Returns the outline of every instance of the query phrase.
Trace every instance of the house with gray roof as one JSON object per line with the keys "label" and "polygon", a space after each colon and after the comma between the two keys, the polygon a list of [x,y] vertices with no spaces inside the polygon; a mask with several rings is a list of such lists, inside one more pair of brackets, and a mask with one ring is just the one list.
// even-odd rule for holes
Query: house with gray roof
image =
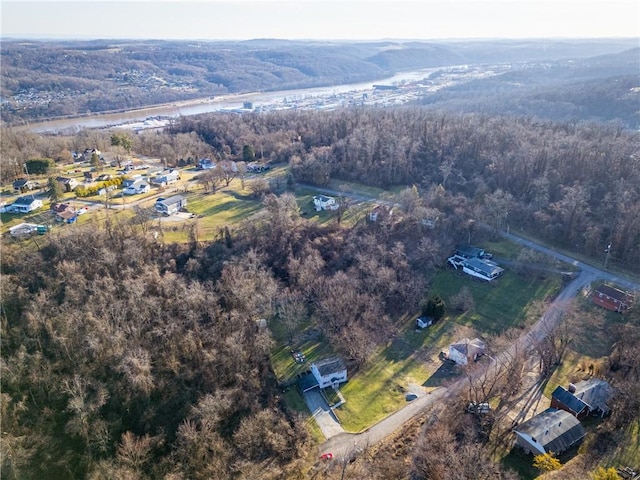
{"label": "house with gray roof", "polygon": [[604,380],[592,378],[575,384],[570,384],[567,390],[561,386],[557,387],[552,394],[551,407],[565,410],[580,419],[582,419],[591,414],[603,416],[609,413],[610,409],[607,404],[612,394],[612,390],[609,384]]}
{"label": "house with gray roof", "polygon": [[473,257],[468,259],[462,264],[464,273],[486,281],[490,281],[500,276],[505,271],[498,264],[490,260]]}
{"label": "house with gray roof", "polygon": [[569,412],[553,408],[549,408],[514,429],[516,436],[516,444],[522,448],[527,453],[531,453],[535,455],[553,452],[557,454],[561,453],[580,442],[584,437],[586,433],[584,428],[578,419]]}
{"label": "house with gray roof", "polygon": [[450,344],[448,349],[447,358],[459,365],[465,365],[470,361],[475,361],[485,353],[485,343],[478,338],[471,340],[465,338],[457,342]]}
{"label": "house with gray roof", "polygon": [[342,359],[337,357],[333,357],[316,362],[311,365],[311,372],[318,383],[319,388],[325,388],[330,386],[337,390],[338,385],[347,381],[347,369]]}

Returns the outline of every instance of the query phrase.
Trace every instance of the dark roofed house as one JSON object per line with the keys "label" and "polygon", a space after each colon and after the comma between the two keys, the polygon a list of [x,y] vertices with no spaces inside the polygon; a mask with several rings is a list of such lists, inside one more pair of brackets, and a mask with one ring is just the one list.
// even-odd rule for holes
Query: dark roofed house
{"label": "dark roofed house", "polygon": [[7,209],[10,213],[28,213],[42,207],[43,203],[42,200],[38,199],[33,195],[25,195],[17,198]]}
{"label": "dark roofed house", "polygon": [[551,407],[554,408],[563,410],[571,414],[580,420],[589,415],[589,405],[580,399],[575,397],[573,393],[562,386],[558,386],[552,393],[551,403]]}
{"label": "dark roofed house", "polygon": [[317,381],[320,388],[324,388],[330,386],[337,390],[340,383],[343,383],[347,381],[347,369],[342,359],[335,357],[313,363],[311,366],[311,372]]}
{"label": "dark roofed house", "polygon": [[561,386],[557,387],[552,394],[551,407],[564,410],[581,419],[591,414],[599,415],[603,416],[609,413],[610,409],[607,403],[611,396],[612,390],[609,384],[603,380],[593,378],[573,384],[570,384],[568,390]]}
{"label": "dark roofed house", "polygon": [[586,434],[584,428],[578,419],[566,411],[553,408],[549,408],[514,429],[516,436],[516,443],[527,452],[536,455],[550,452],[561,453],[581,441]]}
{"label": "dark roofed house", "polygon": [[630,292],[624,291],[608,285],[602,284],[594,289],[592,295],[592,300],[595,304],[616,312],[623,313],[631,307],[634,300],[633,296]]}
{"label": "dark roofed house", "polygon": [[475,257],[467,259],[462,265],[464,273],[486,281],[490,281],[500,276],[505,271],[498,264],[492,261]]}
{"label": "dark roofed house", "polygon": [[52,204],[50,208],[55,215],[56,220],[69,222],[73,218],[77,216],[77,213],[75,208],[69,204],[65,203],[60,203],[56,204]]}
{"label": "dark roofed house", "polygon": [[487,258],[486,253],[483,249],[466,244],[456,246],[455,253],[456,254],[465,258]]}
{"label": "dark roofed house", "polygon": [[29,190],[32,190],[36,188],[36,186],[35,182],[25,178],[21,178],[23,179],[18,179],[13,182],[13,186],[14,190],[19,191],[24,193],[25,192]]}

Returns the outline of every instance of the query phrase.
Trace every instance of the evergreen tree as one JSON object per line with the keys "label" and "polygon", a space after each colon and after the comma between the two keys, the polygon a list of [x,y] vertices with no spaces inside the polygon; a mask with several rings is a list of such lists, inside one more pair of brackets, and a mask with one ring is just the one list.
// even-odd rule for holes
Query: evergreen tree
{"label": "evergreen tree", "polygon": [[91,157],[90,164],[96,171],[100,171],[101,169],[101,164],[100,159],[98,154],[94,152]]}
{"label": "evergreen tree", "polygon": [[444,317],[446,309],[446,305],[443,299],[439,296],[435,296],[427,301],[427,303],[423,311],[423,315],[427,316],[433,319],[434,323],[438,321]]}
{"label": "evergreen tree", "polygon": [[56,203],[60,201],[63,197],[64,193],[61,185],[55,177],[49,177],[48,182],[48,197],[52,203]]}

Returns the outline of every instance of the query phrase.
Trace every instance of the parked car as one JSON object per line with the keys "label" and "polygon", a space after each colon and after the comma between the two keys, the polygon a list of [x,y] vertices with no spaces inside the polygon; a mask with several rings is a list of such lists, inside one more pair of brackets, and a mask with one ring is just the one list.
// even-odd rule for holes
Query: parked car
{"label": "parked car", "polygon": [[89,207],[85,206],[80,208],[76,211],[76,215],[81,215],[88,212],[89,211]]}
{"label": "parked car", "polygon": [[472,413],[481,414],[485,414],[491,412],[491,408],[489,404],[485,402],[481,403],[474,402],[470,402],[467,407],[467,412]]}
{"label": "parked car", "polygon": [[321,460],[330,460],[334,458],[333,453],[328,452],[323,454],[320,457]]}

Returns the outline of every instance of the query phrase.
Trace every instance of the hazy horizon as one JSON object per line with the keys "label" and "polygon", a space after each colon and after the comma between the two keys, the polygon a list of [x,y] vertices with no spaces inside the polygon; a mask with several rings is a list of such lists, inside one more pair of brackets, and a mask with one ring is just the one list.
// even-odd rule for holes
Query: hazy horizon
{"label": "hazy horizon", "polygon": [[433,40],[536,39],[628,39],[640,37],[640,2],[625,0],[610,2],[591,0],[491,0],[466,0],[380,1],[350,0],[345,2],[308,0],[291,1],[247,0],[227,1],[135,0],[107,2],[102,0],[74,1],[38,0],[3,0],[0,4],[2,17],[0,33],[3,39],[64,40],[87,40],[91,39],[229,41],[264,39],[326,41]]}

